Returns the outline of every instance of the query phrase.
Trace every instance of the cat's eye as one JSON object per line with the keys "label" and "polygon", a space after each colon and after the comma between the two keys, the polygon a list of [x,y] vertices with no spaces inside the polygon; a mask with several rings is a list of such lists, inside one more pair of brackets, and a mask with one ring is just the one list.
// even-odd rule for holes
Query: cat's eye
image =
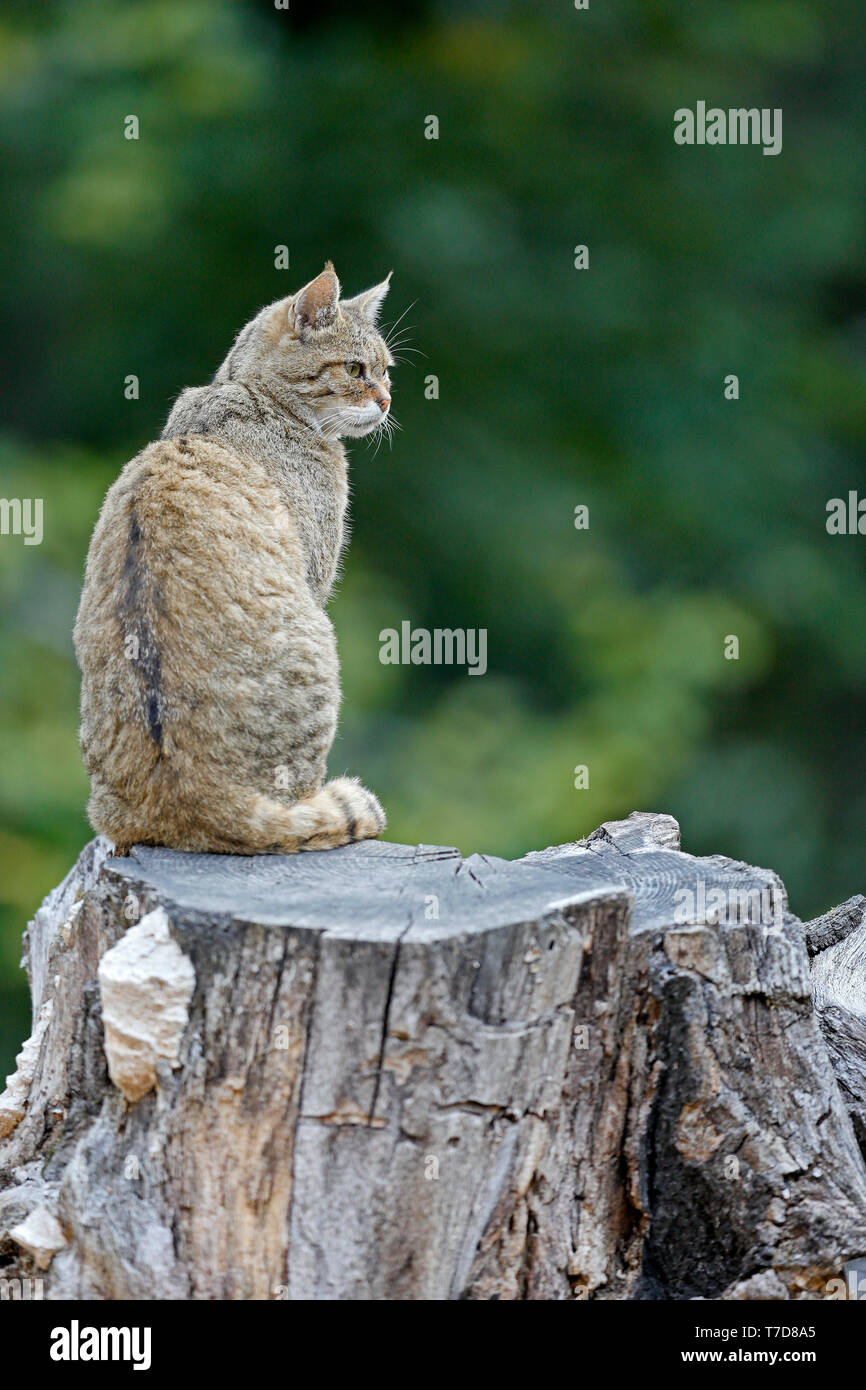
{"label": "cat's eye", "polygon": [[348,362],[346,365],[346,370],[349,376],[356,378],[361,375],[362,368],[360,363],[356,362]]}

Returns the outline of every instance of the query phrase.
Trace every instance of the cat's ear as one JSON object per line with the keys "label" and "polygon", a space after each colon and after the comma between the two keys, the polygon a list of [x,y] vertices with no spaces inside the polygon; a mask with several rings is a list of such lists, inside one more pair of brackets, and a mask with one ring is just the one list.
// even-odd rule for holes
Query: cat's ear
{"label": "cat's ear", "polygon": [[332,264],[329,260],[321,273],[295,295],[290,310],[290,322],[293,329],[300,335],[306,329],[322,329],[331,326],[336,318],[340,292],[340,284]]}
{"label": "cat's ear", "polygon": [[376,325],[381,306],[389,289],[390,281],[393,271],[389,271],[385,279],[379,284],[365,291],[351,299],[342,301],[342,307],[359,312],[372,325]]}

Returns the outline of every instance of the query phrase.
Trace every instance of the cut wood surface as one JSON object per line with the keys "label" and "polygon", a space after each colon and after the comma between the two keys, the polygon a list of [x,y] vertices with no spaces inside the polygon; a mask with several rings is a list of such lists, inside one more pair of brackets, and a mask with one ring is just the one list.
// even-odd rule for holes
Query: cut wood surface
{"label": "cut wood surface", "polygon": [[866,940],[855,900],[805,928],[790,912],[777,876],[725,858],[684,855],[672,817],[638,812],[579,841],[508,862],[446,848],[367,842],[323,853],[242,858],[137,847],[129,858],[114,858],[106,840],[95,840],[36,914],[25,939],[35,1027],[0,1100],[0,1281],[41,1276],[46,1299],[805,1299],[826,1297],[866,1250],[866,1171],[857,1138],[866,1135]]}

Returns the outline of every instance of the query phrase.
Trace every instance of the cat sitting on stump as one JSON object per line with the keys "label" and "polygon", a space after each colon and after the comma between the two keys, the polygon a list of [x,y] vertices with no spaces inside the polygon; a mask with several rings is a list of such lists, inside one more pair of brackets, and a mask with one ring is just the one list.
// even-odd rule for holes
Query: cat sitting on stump
{"label": "cat sitting on stump", "polygon": [[182,392],[160,437],[127,464],[107,494],[91,542],[73,639],[82,676],[80,741],[91,787],[90,823],[124,854],[136,842],[187,850],[246,854],[324,849],[381,834],[386,818],[376,797],[354,778],[323,780],[340,704],[339,666],[333,627],[324,610],[340,563],[347,501],[347,458],[341,439],[389,429],[391,352],[375,324],[391,278],[346,301],[331,263],[297,294],[264,308],[242,331],[210,384]]}

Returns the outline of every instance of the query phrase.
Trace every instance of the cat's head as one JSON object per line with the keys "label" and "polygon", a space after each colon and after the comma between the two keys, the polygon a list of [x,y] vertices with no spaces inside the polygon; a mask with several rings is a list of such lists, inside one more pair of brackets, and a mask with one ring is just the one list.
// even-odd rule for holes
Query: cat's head
{"label": "cat's head", "polygon": [[321,274],[292,296],[264,310],[259,350],[265,359],[259,364],[281,381],[314,415],[325,435],[362,437],[385,425],[392,401],[389,369],[394,363],[385,339],[376,327],[378,314],[389,287],[390,273],[385,280],[351,299],[341,299],[341,286],[330,261]]}

